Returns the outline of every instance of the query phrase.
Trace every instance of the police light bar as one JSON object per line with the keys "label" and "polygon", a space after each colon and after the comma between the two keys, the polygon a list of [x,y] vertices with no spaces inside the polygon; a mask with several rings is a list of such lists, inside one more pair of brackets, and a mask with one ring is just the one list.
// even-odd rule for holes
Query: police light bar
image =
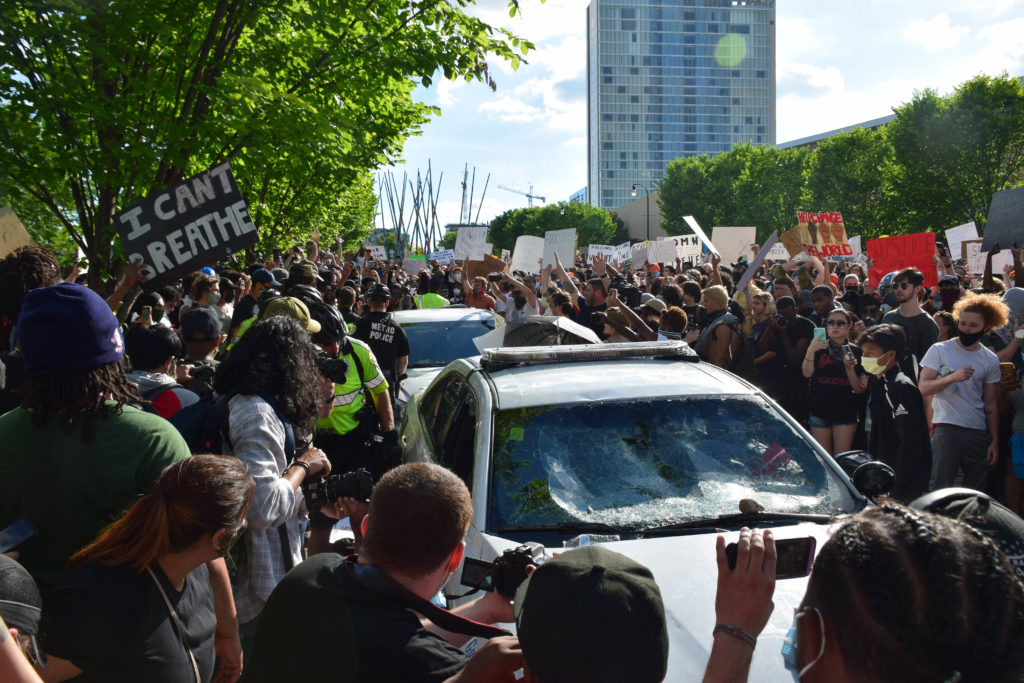
{"label": "police light bar", "polygon": [[697,353],[684,341],[648,342],[517,347],[484,349],[481,358],[481,364],[534,364],[562,362],[606,360],[647,359],[678,359],[694,361],[699,360]]}

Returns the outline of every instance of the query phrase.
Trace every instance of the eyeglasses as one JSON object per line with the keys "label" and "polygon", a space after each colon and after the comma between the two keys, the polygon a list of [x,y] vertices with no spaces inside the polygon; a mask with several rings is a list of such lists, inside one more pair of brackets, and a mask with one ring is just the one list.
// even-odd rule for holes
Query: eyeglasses
{"label": "eyeglasses", "polygon": [[848,321],[844,320],[826,320],[826,326],[833,327],[831,326],[840,327],[844,327],[848,325]]}
{"label": "eyeglasses", "polygon": [[913,289],[914,285],[910,283],[904,282],[897,285],[896,288],[901,289]]}

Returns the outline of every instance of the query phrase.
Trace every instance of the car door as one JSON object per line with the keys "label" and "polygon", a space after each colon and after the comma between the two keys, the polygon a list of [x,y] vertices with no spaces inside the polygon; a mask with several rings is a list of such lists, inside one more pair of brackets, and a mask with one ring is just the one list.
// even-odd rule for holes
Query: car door
{"label": "car door", "polygon": [[456,373],[451,373],[437,386],[431,389],[434,395],[426,397],[425,407],[428,411],[425,416],[427,437],[435,462],[453,471],[471,488],[472,484],[474,443],[476,432],[477,402],[470,387],[463,377]]}

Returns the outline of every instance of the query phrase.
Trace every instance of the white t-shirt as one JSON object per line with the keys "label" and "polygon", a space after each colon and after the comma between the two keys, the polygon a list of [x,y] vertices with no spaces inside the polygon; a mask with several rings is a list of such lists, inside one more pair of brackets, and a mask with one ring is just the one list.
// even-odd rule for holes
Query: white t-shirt
{"label": "white t-shirt", "polygon": [[938,424],[950,424],[973,429],[988,430],[984,406],[984,384],[999,384],[1001,378],[998,356],[983,345],[974,351],[965,351],[955,338],[931,346],[921,361],[921,365],[936,371],[940,378],[963,367],[972,366],[975,372],[968,380],[952,383],[933,397],[933,423]]}
{"label": "white t-shirt", "polygon": [[537,307],[531,307],[528,302],[523,305],[522,309],[517,310],[515,304],[513,296],[507,296],[505,300],[505,305],[507,312],[507,322],[523,322],[529,317],[539,315],[539,311]]}

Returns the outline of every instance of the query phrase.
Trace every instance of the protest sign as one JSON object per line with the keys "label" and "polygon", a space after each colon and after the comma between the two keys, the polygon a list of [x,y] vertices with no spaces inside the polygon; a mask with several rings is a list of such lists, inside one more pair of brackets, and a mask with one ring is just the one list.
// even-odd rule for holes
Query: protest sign
{"label": "protest sign", "polygon": [[767,241],[760,249],[753,260],[744,272],[736,286],[736,291],[740,292],[747,288],[756,271],[761,267],[770,252],[778,244],[778,233],[774,231]]}
{"label": "protest sign", "polygon": [[614,261],[620,266],[622,266],[631,260],[631,244],[628,241],[615,247]]}
{"label": "protest sign", "polygon": [[1024,247],[1024,187],[997,192],[993,197],[989,208],[982,246],[983,251],[990,251],[996,243],[1002,249],[1012,248],[1015,243],[1018,248]]}
{"label": "protest sign", "polygon": [[640,268],[648,259],[647,251],[648,243],[645,241],[631,245],[631,259],[634,268]]}
{"label": "protest sign", "polygon": [[946,239],[951,258],[961,258],[962,249],[961,244],[967,240],[977,240],[979,237],[975,223],[973,221],[957,226],[945,231]]}
{"label": "protest sign", "polygon": [[781,241],[777,241],[771,248],[767,254],[766,258],[775,261],[785,261],[790,258],[789,253],[785,246]]}
{"label": "protest sign", "polygon": [[0,209],[0,259],[20,247],[32,244],[32,239],[23,225],[11,207],[5,206]]}
{"label": "protest sign", "polygon": [[387,260],[387,254],[386,247],[381,245],[372,245],[367,247],[366,248],[369,256],[373,261],[383,262]]}
{"label": "protest sign", "polygon": [[930,287],[937,285],[937,271],[932,260],[935,253],[935,233],[927,232],[873,239],[867,241],[867,254],[871,261],[868,277],[870,285],[877,287],[880,279],[889,273],[913,266],[923,273],[925,278],[924,285]]}
{"label": "protest sign", "polygon": [[741,255],[748,261],[753,257],[750,247],[756,242],[756,227],[713,227],[712,240],[721,256],[723,263],[728,264],[736,262]]}
{"label": "protest sign", "polygon": [[[807,253],[820,259],[836,262],[853,262],[854,252],[848,240],[841,212],[803,212],[797,212],[798,222],[794,229]],[[783,242],[789,250],[791,242],[784,237]]]}
{"label": "protest sign", "polygon": [[[988,252],[982,251],[983,239],[961,241],[961,252],[957,256],[964,259],[967,263],[967,271],[973,275],[982,276],[984,273]],[[1005,265],[1013,265],[1012,254],[1009,249],[1001,249],[999,253],[993,256],[992,263],[992,273],[1002,273]]]}
{"label": "protest sign", "polygon": [[257,230],[250,217],[246,203],[235,182],[229,164],[225,162],[173,186],[160,190],[115,214],[113,221],[120,236],[124,252],[130,261],[144,263],[142,290],[149,292],[174,281],[184,275],[257,243]]}
{"label": "protest sign", "polygon": [[693,216],[684,216],[684,220],[691,228],[694,232],[708,248],[708,250],[717,255],[719,253],[715,246],[696,221]]}
{"label": "protest sign", "polygon": [[670,240],[649,241],[647,251],[647,258],[652,263],[657,263],[674,265],[677,257],[678,249],[676,243]]}
{"label": "protest sign", "polygon": [[614,259],[616,247],[609,245],[592,244],[588,245],[587,262],[589,264],[593,263],[594,256],[598,254],[602,255],[606,260],[610,261]]}
{"label": "protest sign", "polygon": [[403,271],[410,277],[416,277],[419,273],[421,271],[427,267],[426,257],[421,255],[419,256],[406,256],[403,260]]}
{"label": "protest sign", "polygon": [[784,246],[790,258],[795,257],[804,252],[804,244],[798,227],[796,227],[784,232],[780,237],[780,241]]}
{"label": "protest sign", "polygon": [[504,261],[509,261],[511,257],[511,252],[507,249],[502,249],[501,251],[500,258]]}
{"label": "protest sign", "polygon": [[490,254],[485,254],[482,259],[464,262],[465,281],[470,281],[476,277],[485,277],[491,273],[503,271],[506,264],[498,258]]}
{"label": "protest sign", "polygon": [[455,262],[454,250],[449,249],[447,250],[442,250],[431,253],[428,258],[428,262],[432,262],[437,261],[438,265],[443,265]]}
{"label": "protest sign", "polygon": [[486,246],[487,230],[487,226],[463,226],[458,229],[456,241],[454,248],[454,254],[456,259],[469,260],[467,259],[480,260],[485,253],[489,253]]}
{"label": "protest sign", "polygon": [[848,240],[854,255],[858,255],[862,253],[861,238],[860,234],[856,236],[851,236]]}
{"label": "protest sign", "polygon": [[677,257],[685,261],[693,263],[700,257],[702,250],[700,237],[694,234],[671,237],[667,238],[676,245]]}
{"label": "protest sign", "polygon": [[572,268],[574,264],[576,245],[576,230],[572,228],[545,232],[543,262],[544,266],[555,264],[555,254],[557,254],[563,266],[567,268]]}
{"label": "protest sign", "polygon": [[512,257],[512,270],[536,274],[540,272],[540,262],[544,254],[544,239],[537,236],[522,235],[517,238]]}

